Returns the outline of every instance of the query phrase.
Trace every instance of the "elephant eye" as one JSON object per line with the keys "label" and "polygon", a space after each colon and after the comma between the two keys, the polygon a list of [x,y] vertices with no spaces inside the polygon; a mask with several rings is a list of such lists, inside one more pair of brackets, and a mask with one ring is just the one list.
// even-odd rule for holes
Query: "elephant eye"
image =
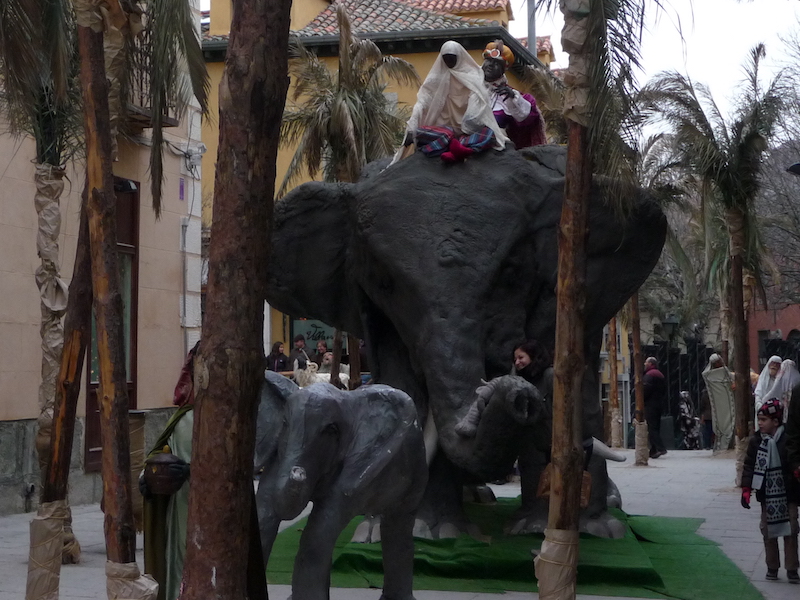
{"label": "elephant eye", "polygon": [[322,434],[336,435],[340,434],[339,433],[339,429],[336,423],[331,423],[327,425],[326,425],[323,430]]}

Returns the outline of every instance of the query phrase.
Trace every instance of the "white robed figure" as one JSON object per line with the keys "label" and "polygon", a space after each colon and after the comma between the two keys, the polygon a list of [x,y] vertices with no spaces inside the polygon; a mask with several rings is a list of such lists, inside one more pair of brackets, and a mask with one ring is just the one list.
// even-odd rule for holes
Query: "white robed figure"
{"label": "white robed figure", "polygon": [[781,364],[780,370],[775,378],[772,386],[764,395],[764,401],[774,398],[779,400],[783,408],[784,422],[786,422],[790,405],[792,388],[800,384],[800,373],[794,361],[790,359],[786,359]]}
{"label": "white robed figure", "polygon": [[[495,119],[490,98],[484,83],[483,71],[460,43],[451,40],[444,43],[435,62],[417,94],[417,100],[406,126],[406,136],[404,144],[395,154],[392,164],[410,154],[410,146],[415,143],[427,156],[442,156],[445,161],[448,154],[459,160],[476,152],[484,150],[489,144],[497,150],[504,150],[508,138]],[[444,131],[450,129],[449,135]]]}
{"label": "white robed figure", "polygon": [[774,386],[778,376],[782,362],[781,356],[774,355],[770,357],[759,376],[754,392],[755,406],[756,414],[758,410],[765,401],[771,398],[768,393]]}
{"label": "white robed figure", "polygon": [[712,354],[709,358],[709,362],[702,374],[705,381],[712,410],[712,424],[715,436],[714,452],[728,450],[733,437],[734,425],[734,400],[732,390],[732,382],[731,373],[724,364],[719,354]]}

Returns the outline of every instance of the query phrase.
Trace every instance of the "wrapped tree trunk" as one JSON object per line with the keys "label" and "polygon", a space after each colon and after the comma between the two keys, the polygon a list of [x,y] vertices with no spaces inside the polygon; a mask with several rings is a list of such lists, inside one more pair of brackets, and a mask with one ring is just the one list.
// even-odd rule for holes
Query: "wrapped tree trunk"
{"label": "wrapped tree trunk", "polygon": [[635,434],[635,464],[639,466],[647,466],[649,458],[649,441],[647,423],[644,416],[644,393],[643,380],[644,360],[641,349],[641,335],[638,291],[630,298],[631,316],[631,323],[633,342],[633,355],[632,359],[634,366],[635,384],[635,412],[634,416]]}
{"label": "wrapped tree trunk", "polygon": [[617,320],[615,316],[609,323],[609,338],[608,349],[610,373],[610,380],[609,401],[611,413],[611,448],[622,448],[623,444],[623,420],[620,408],[619,395],[617,354],[618,354],[617,337]]}
{"label": "wrapped tree trunk", "polygon": [[59,251],[58,240],[61,225],[60,198],[63,191],[64,168],[44,163],[35,165],[35,177],[36,193],[34,199],[38,219],[37,250],[41,263],[34,276],[40,293],[42,356],[41,380],[39,390],[39,402],[40,414],[37,421],[38,428],[36,445],[41,475],[45,475],[50,454],[49,450],[56,382],[63,343],[63,332],[61,319],[67,306],[67,286],[60,277]]}
{"label": "wrapped tree trunk", "polygon": [[[280,124],[288,87],[289,0],[235,0],[224,74],[220,86],[220,139],[215,180],[214,211],[210,246],[206,314],[200,351],[195,366],[198,384],[191,464],[214,466],[193,470],[189,498],[186,556],[184,566],[181,600],[241,600],[254,597],[257,591],[247,589],[247,559],[252,496],[252,474],[256,413],[265,364],[262,335],[273,202]],[[263,568],[261,587],[267,588]]]}

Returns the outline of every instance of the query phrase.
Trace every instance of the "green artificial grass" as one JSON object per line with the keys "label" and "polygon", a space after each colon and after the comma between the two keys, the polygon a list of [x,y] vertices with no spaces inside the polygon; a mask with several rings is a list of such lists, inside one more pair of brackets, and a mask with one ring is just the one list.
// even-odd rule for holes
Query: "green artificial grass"
{"label": "green artificial grass", "polygon": [[[738,568],[728,559],[717,545],[695,533],[703,519],[630,516],[615,510],[614,515],[627,524],[626,536],[614,541],[581,533],[577,591],[582,594],[690,600],[762,600],[761,595]],[[502,528],[519,505],[519,499],[499,499],[496,505],[466,505],[467,514],[491,540],[483,543],[465,535],[455,539],[435,540],[415,539],[414,589],[500,593],[504,591],[537,591],[531,552],[541,546],[543,535],[504,536]],[[382,587],[382,568],[380,544],[349,544],[360,517],[348,525],[337,540],[330,586],[346,588]],[[267,570],[268,582],[278,584],[290,584],[293,562],[305,520],[282,532],[276,539]]]}

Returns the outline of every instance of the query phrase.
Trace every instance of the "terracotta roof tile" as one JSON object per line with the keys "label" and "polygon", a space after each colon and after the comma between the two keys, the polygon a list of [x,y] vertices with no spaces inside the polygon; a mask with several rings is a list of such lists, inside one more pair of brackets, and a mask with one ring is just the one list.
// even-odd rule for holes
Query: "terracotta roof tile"
{"label": "terracotta roof tile", "polygon": [[509,0],[401,0],[404,2],[421,9],[435,12],[452,14],[507,9],[510,11]]}
{"label": "terracotta roof tile", "polygon": [[496,21],[481,19],[471,19],[448,15],[439,14],[408,4],[391,0],[341,0],[333,3],[316,17],[304,28],[296,32],[298,36],[305,37],[329,35],[335,35],[339,32],[336,20],[336,6],[341,3],[346,6],[356,33],[376,33],[390,31],[407,31],[466,28],[499,25]]}
{"label": "terracotta roof tile", "polygon": [[[553,53],[553,48],[551,40],[551,36],[536,36],[536,50],[537,54],[544,52],[549,53]],[[517,39],[524,47],[528,48],[528,37],[522,37]]]}

